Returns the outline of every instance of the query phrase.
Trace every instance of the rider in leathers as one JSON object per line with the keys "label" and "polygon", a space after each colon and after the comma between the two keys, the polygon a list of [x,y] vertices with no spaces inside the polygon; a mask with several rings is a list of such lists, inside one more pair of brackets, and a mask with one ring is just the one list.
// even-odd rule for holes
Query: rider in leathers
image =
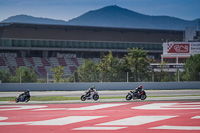
{"label": "rider in leathers", "polygon": [[20,94],[20,97],[24,99],[21,100],[24,101],[25,97],[31,98],[30,97],[30,92],[29,94],[30,90],[28,88],[24,93]]}
{"label": "rider in leathers", "polygon": [[89,94],[90,92],[90,97],[88,98],[92,99],[94,94],[98,93],[97,92],[94,85],[93,87],[92,85],[92,87],[88,89]]}
{"label": "rider in leathers", "polygon": [[137,97],[140,95],[143,90],[143,86],[141,85],[138,86],[140,87],[135,88],[135,93]]}

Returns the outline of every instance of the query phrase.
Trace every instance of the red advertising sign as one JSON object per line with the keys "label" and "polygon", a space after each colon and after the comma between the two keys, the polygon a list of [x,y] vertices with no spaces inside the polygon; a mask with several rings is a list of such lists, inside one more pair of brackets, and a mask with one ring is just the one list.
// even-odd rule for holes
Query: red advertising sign
{"label": "red advertising sign", "polygon": [[167,53],[190,53],[190,44],[178,44],[171,43],[167,44]]}

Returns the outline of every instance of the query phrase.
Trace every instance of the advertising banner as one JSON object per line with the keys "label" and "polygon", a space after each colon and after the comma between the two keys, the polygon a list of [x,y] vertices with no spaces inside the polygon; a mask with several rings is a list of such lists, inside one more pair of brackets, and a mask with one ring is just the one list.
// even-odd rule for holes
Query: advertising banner
{"label": "advertising banner", "polygon": [[196,43],[192,43],[190,44],[191,50],[191,54],[200,54],[200,42]]}
{"label": "advertising banner", "polygon": [[163,54],[188,54],[186,55],[191,54],[200,54],[200,42],[171,42],[167,43],[163,43]]}

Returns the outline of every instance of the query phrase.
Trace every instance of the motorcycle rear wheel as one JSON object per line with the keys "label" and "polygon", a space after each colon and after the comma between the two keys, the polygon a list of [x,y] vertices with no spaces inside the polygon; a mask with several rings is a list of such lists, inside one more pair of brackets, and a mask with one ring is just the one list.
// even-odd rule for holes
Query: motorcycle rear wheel
{"label": "motorcycle rear wheel", "polygon": [[126,97],[126,101],[127,99],[128,101],[132,99],[132,97],[129,93]]}
{"label": "motorcycle rear wheel", "polygon": [[147,96],[148,95],[141,95],[141,100],[145,100]]}
{"label": "motorcycle rear wheel", "polygon": [[81,96],[81,101],[85,101],[86,100],[86,96],[84,95]]}
{"label": "motorcycle rear wheel", "polygon": [[26,97],[24,101],[27,102],[31,99],[27,97]]}

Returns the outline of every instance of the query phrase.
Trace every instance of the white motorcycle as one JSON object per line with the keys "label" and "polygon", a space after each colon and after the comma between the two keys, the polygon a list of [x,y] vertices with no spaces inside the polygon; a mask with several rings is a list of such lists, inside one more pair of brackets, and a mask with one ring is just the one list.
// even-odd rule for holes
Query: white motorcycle
{"label": "white motorcycle", "polygon": [[[91,93],[88,91],[86,91],[84,95],[81,96],[81,100],[83,101],[92,99],[91,98],[90,97]],[[93,100],[97,101],[99,98],[98,92],[96,90],[96,92],[93,96],[93,98],[92,96]]]}

